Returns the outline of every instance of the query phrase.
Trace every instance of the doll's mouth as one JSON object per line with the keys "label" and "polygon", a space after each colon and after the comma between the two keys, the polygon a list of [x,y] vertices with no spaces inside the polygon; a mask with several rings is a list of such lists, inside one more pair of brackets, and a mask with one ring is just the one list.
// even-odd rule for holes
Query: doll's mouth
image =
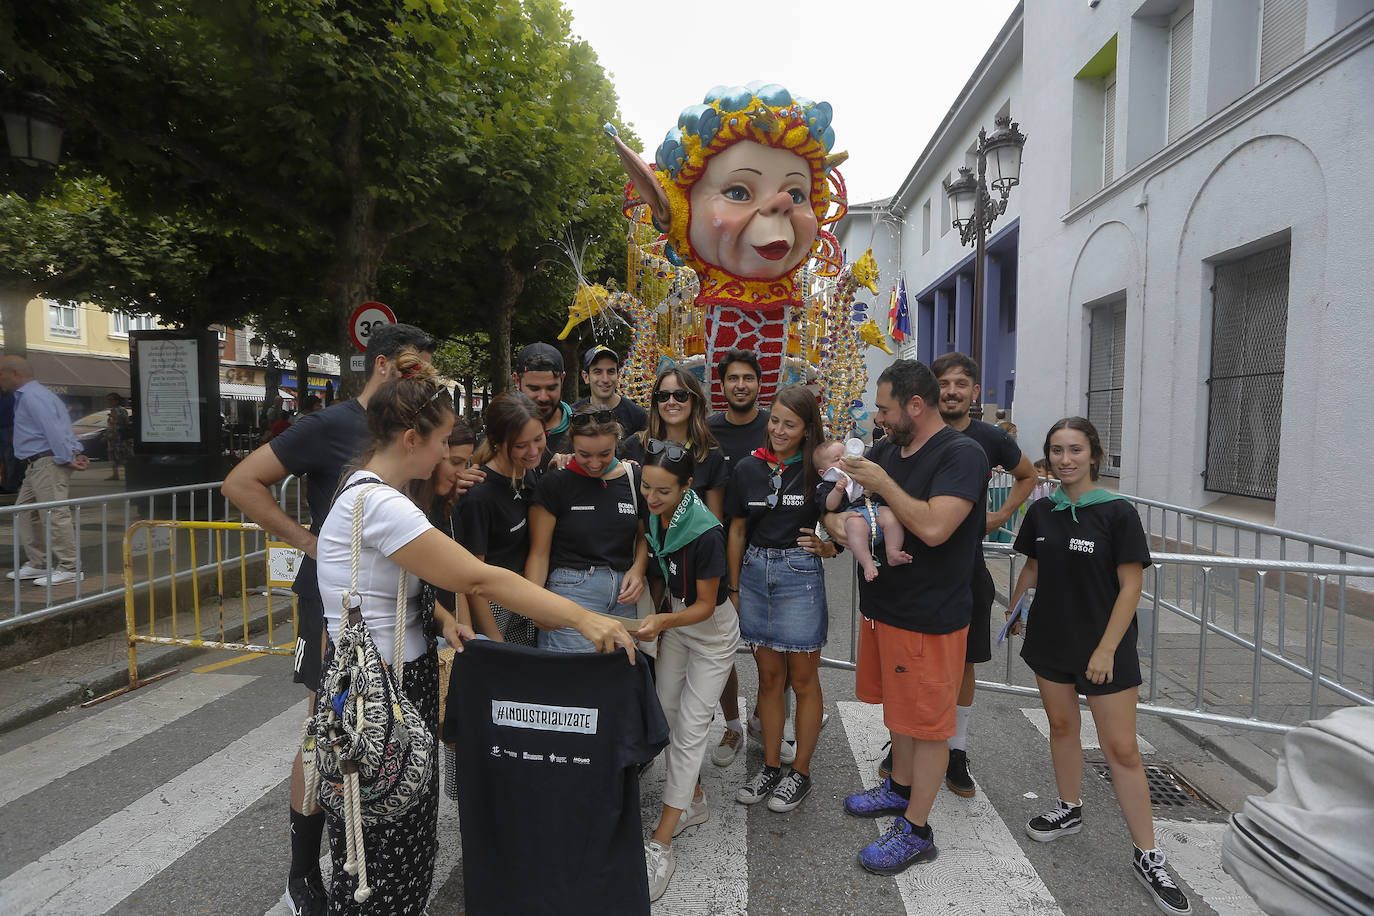
{"label": "doll's mouth", "polygon": [[761,246],[753,246],[755,251],[763,258],[773,261],[780,260],[786,256],[791,249],[791,245],[784,241],[780,240]]}

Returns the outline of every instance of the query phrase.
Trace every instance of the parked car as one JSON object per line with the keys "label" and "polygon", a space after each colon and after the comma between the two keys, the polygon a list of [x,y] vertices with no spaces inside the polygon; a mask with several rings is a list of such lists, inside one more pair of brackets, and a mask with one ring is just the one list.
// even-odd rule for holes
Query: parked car
{"label": "parked car", "polygon": [[[73,422],[73,431],[85,454],[93,460],[105,460],[108,456],[108,449],[105,437],[109,412],[108,408],[87,415]],[[130,428],[129,435],[133,434]],[[132,424],[132,412],[130,412]]]}

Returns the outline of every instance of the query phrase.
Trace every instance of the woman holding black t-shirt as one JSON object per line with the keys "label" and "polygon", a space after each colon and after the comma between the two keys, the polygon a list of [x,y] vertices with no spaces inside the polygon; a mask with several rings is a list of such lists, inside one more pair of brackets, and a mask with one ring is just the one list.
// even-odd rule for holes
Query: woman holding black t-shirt
{"label": "woman holding black t-shirt", "polygon": [[670,728],[671,742],[665,754],[667,777],[662,814],[645,849],[650,901],[660,898],[676,866],[671,842],[683,829],[708,821],[709,809],[698,778],[717,699],[732,668],[740,634],[734,606],[720,602],[720,585],[727,571],[725,537],[720,523],[693,490],[695,463],[691,449],[681,443],[650,438],[647,442],[640,489],[650,516],[646,538],[651,559],[649,573],[655,606],[664,609],[645,618],[634,635],[644,642],[658,640],[655,687]]}
{"label": "woman holding black t-shirt", "polygon": [[[485,414],[486,437],[473,457],[487,475],[459,500],[457,516],[463,544],[480,560],[523,574],[529,547],[528,516],[545,444],[545,430],[536,405],[523,393],[511,391],[495,397]],[[487,603],[502,639],[520,645],[535,646],[537,629],[528,618],[479,597],[469,597],[470,606]]]}
{"label": "woman holding black t-shirt", "polygon": [[[526,578],[595,612],[626,618],[636,618],[635,605],[643,591],[647,554],[636,478],[630,466],[615,456],[620,428],[613,412],[585,405],[570,416],[572,457],[566,468],[548,470],[539,482],[529,516],[530,544],[525,569]],[[565,652],[590,651],[593,647],[573,629],[539,632],[538,647]]]}
{"label": "woman holding black t-shirt", "polygon": [[725,487],[728,476],[728,464],[722,451],[708,427],[705,396],[700,383],[692,372],[677,366],[669,366],[658,374],[651,391],[652,406],[646,430],[625,438],[620,447],[620,457],[644,465],[646,443],[651,439],[681,443],[692,451],[695,468],[692,488],[717,519],[724,520],[723,510]]}
{"label": "woman holding black t-shirt", "polygon": [[1137,652],[1136,610],[1142,590],[1143,568],[1151,564],[1148,542],[1135,509],[1121,497],[1095,486],[1104,453],[1096,429],[1087,419],[1072,417],[1055,422],[1045,439],[1045,456],[1063,486],[1031,506],[1015,540],[1015,549],[1028,557],[1017,581],[1011,607],[1029,588],[1037,588],[1029,614],[1032,622],[1021,655],[1035,673],[1050,729],[1050,748],[1060,799],[1053,810],[1030,820],[1025,829],[1032,838],[1045,843],[1081,831],[1082,754],[1078,694],[1085,694],[1112,776],[1112,783],[1134,844],[1133,871],[1164,913],[1191,913],[1189,903],[1166,868],[1164,853],[1156,848],[1150,798],[1136,733],[1136,707],[1141,676]]}
{"label": "woman holding black t-shirt", "polygon": [[[814,530],[821,511],[815,497],[819,479],[811,458],[812,450],[825,438],[815,397],[799,384],[779,390],[772,406],[765,443],[735,466],[727,492],[726,511],[731,520],[728,544],[730,591],[739,613],[741,638],[751,644],[759,673],[758,711],[763,733],[764,767],[737,792],[736,801],[752,805],[767,798],[770,811],[785,812],[795,809],[810,791],[809,763],[816,745],[824,711],[818,672],[820,652],[828,633],[828,612],[820,556],[834,556],[834,543],[817,540]],[[783,689],[789,683],[795,693],[797,749],[791,772],[782,776],[780,756],[784,719]]]}

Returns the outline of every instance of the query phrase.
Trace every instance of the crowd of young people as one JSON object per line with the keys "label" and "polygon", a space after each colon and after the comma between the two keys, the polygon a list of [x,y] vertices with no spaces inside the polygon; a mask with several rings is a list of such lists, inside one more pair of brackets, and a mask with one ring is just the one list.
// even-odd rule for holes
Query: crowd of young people
{"label": "crowd of young people", "polygon": [[[592,347],[582,361],[591,396],[572,407],[562,401],[563,355],[547,344],[531,344],[516,357],[516,390],[497,397],[485,413],[481,444],[461,421],[427,361],[434,342],[417,329],[400,324],[373,337],[364,392],[299,424],[240,464],[224,490],[246,513],[317,560],[297,581],[301,619],[296,678],[314,691],[340,624],[339,596],[349,589],[352,516],[365,493],[359,585],[365,621],[380,645],[391,645],[398,575],[408,575],[403,691],[437,729],[437,637],[459,651],[475,635],[563,652],[645,649],[657,658],[654,687],[670,728],[662,812],[644,847],[650,901],[663,895],[676,867],[673,839],[711,816],[699,776],[717,703],[727,726],[711,760],[729,767],[745,744],[734,659],[747,644],[758,670],[757,716],[763,764],[743,781],[734,800],[786,814],[812,791],[810,765],[825,718],[818,666],[830,626],[822,561],[849,544],[864,561],[856,695],[882,705],[892,741],[880,786],[845,798],[844,810],[860,817],[894,816],[891,828],[857,855],[861,866],[892,875],[938,854],[928,816],[941,783],[962,796],[975,794],[965,743],[971,712],[974,664],[990,658],[991,579],[982,560],[982,538],[1018,510],[1037,481],[1029,460],[1004,431],[968,418],[978,367],[958,353],[926,365],[900,359],[879,378],[876,408],[885,437],[862,458],[826,441],[816,398],[804,386],[783,387],[767,411],[757,405],[759,362],[749,351],[730,351],[713,370],[727,397],[728,410],[709,416],[697,376],[674,366],[658,373],[647,413],[616,392],[620,357],[606,346]],[[1030,507],[1014,546],[1029,557],[1011,600],[1037,587],[1024,657],[1035,672],[1049,720],[1059,804],[1027,825],[1028,835],[1044,842],[1078,832],[1082,822],[1077,694],[1087,694],[1135,847],[1133,870],[1165,913],[1190,912],[1155,845],[1133,722],[1139,675],[1134,614],[1149,548],[1131,507],[1094,486],[1102,448],[1090,423],[1069,417],[1045,438],[1045,460],[1061,485]],[[365,912],[353,899],[342,822],[302,814],[299,757],[292,781],[292,863],[285,900],[294,914]],[[423,913],[433,876],[437,778],[424,805],[367,835],[370,880],[394,913]],[[278,509],[269,488],[289,473],[304,475],[315,527],[301,530]],[[1002,466],[1016,480],[997,513],[984,511],[989,466]],[[335,872],[328,893],[318,869],[321,833],[327,825]],[[785,739],[786,690],[795,695],[794,739]],[[873,563],[880,532],[888,543]]]}

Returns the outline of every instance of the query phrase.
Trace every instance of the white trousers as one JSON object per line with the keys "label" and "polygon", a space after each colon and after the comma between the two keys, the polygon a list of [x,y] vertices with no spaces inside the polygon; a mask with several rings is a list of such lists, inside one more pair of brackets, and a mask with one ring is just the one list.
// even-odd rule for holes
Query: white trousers
{"label": "white trousers", "polygon": [[665,630],[659,641],[655,671],[657,694],[670,728],[670,743],[665,753],[667,777],[663,800],[665,805],[685,810],[690,806],[706,749],[711,722],[726,680],[733,667],[739,640],[738,618],[731,603],[725,602],[709,618],[696,624]]}

